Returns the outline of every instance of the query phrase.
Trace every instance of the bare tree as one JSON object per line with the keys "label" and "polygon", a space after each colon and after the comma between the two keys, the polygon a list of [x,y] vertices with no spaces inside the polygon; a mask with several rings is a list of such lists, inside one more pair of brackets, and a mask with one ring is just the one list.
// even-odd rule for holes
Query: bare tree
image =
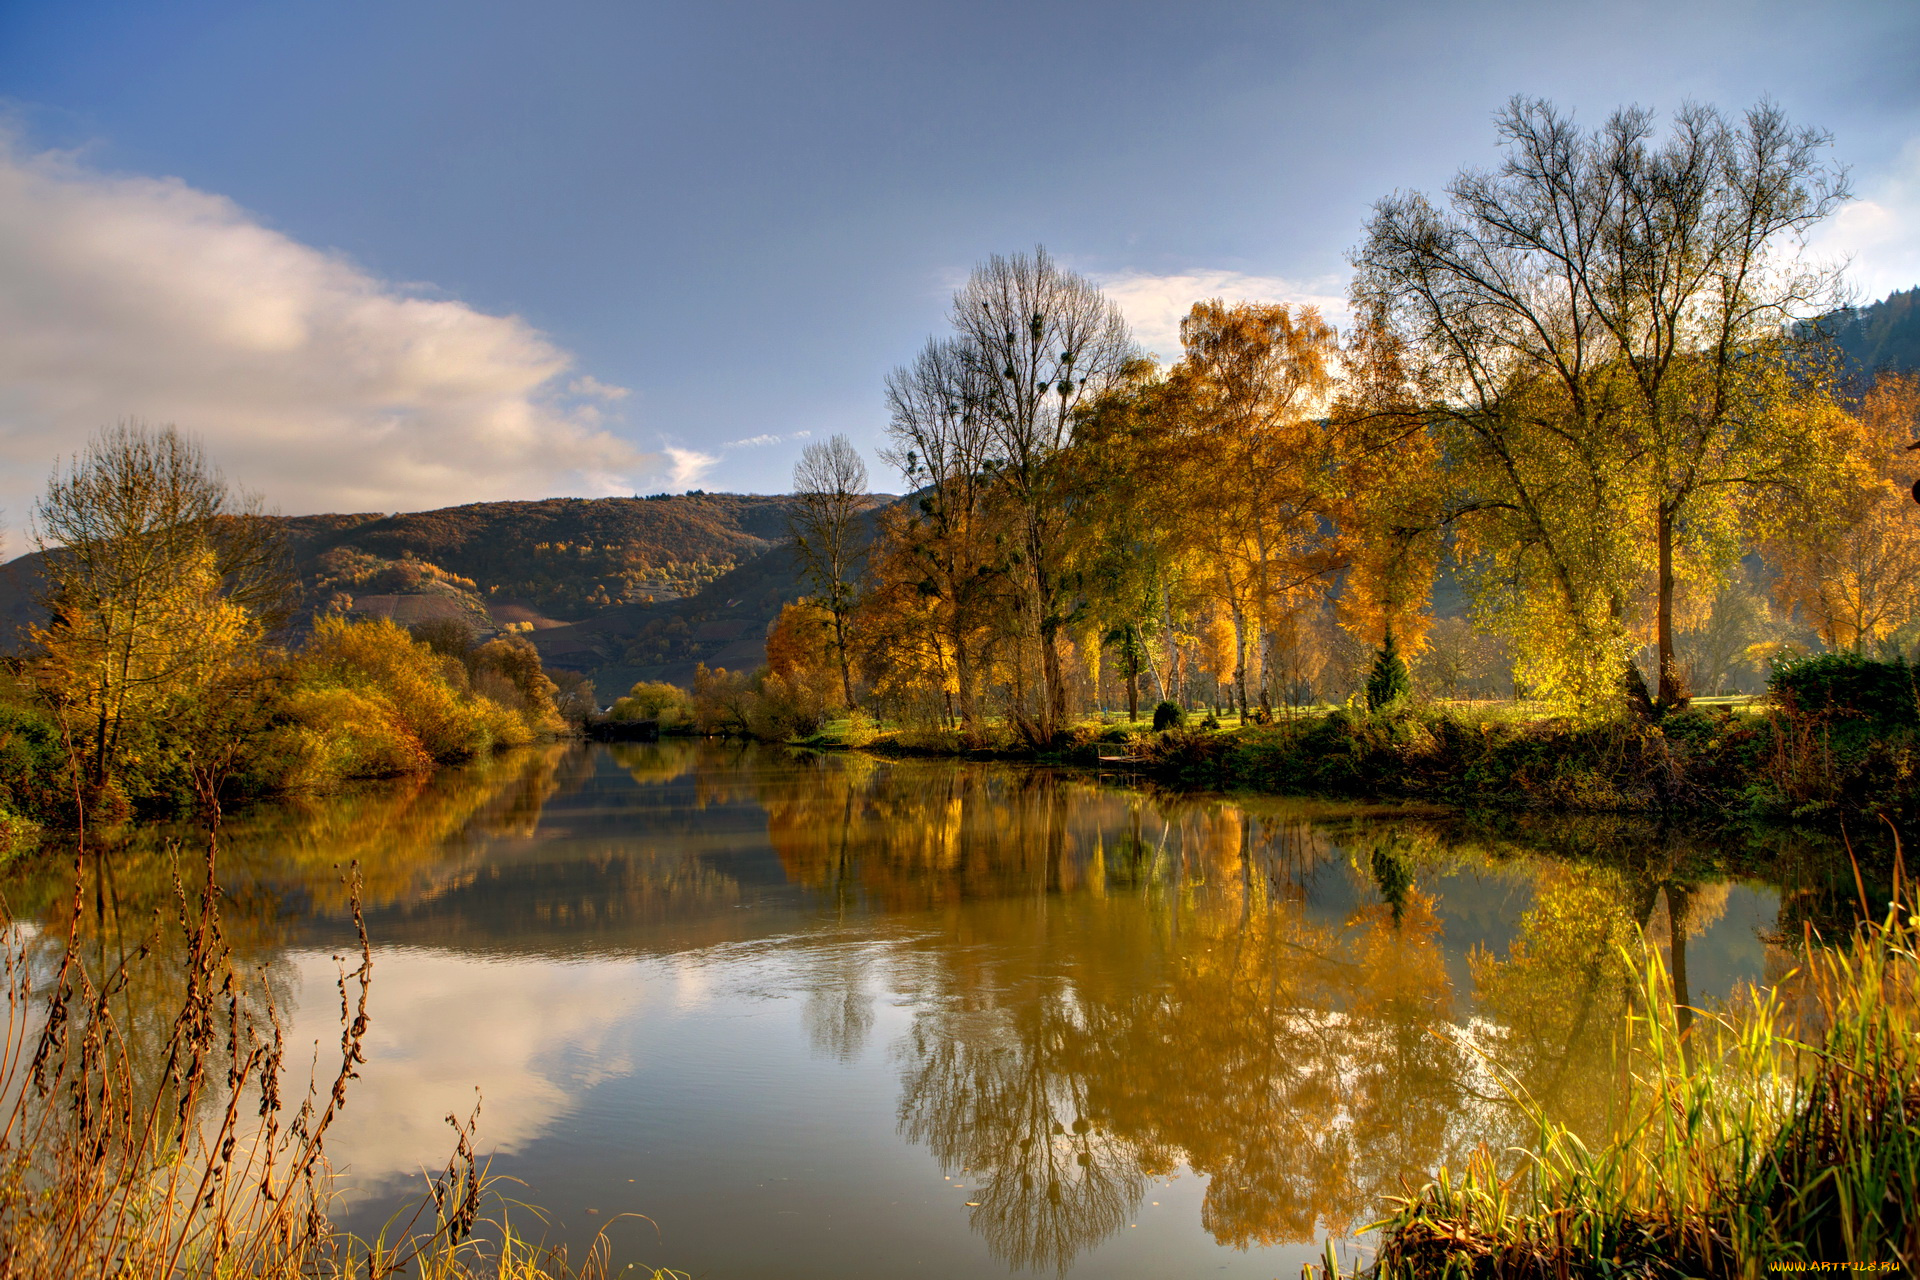
{"label": "bare tree", "polygon": [[235,495],[195,442],[172,428],[125,423],[99,433],[81,454],[55,473],[34,510],[30,536],[42,556],[50,624],[34,633],[59,675],[54,685],[68,705],[84,713],[90,769],[96,786],[107,779],[124,717],[131,707],[192,683],[236,643],[282,609],[291,585],[279,537],[252,498]]}
{"label": "bare tree", "polygon": [[931,339],[911,365],[894,370],[885,381],[893,446],[881,456],[899,469],[918,496],[906,527],[918,558],[926,573],[924,591],[942,602],[941,617],[955,676],[960,722],[969,736],[977,730],[977,683],[983,656],[977,634],[1001,578],[999,558],[991,554],[986,506],[990,477],[985,467],[991,446],[984,410],[987,389],[979,384],[979,368],[955,339]]}
{"label": "bare tree", "polygon": [[1060,570],[1063,517],[1054,460],[1070,440],[1077,410],[1120,376],[1136,352],[1119,309],[1089,281],[1056,265],[1042,247],[1032,253],[990,257],[955,296],[950,311],[957,338],[955,354],[970,366],[967,382],[999,465],[1000,478],[1020,516],[1026,621],[1039,646],[1044,694],[1039,716],[1029,732],[1050,740],[1066,719],[1066,686],[1059,657],[1058,632],[1066,620]]}
{"label": "bare tree", "polygon": [[848,619],[858,601],[857,585],[867,549],[858,517],[868,504],[868,473],[863,460],[845,435],[835,435],[828,441],[808,444],[794,470],[795,507],[789,525],[802,571],[812,580],[820,601],[833,617],[836,649],[847,707],[855,707],[847,633]]}
{"label": "bare tree", "polygon": [[[1827,308],[1835,277],[1799,264],[1792,252],[1799,237],[1847,195],[1844,173],[1823,160],[1828,135],[1791,126],[1775,105],[1763,103],[1735,122],[1704,106],[1683,107],[1665,139],[1656,141],[1651,112],[1625,108],[1589,134],[1547,103],[1516,97],[1498,119],[1508,156],[1495,172],[1464,171],[1449,185],[1450,209],[1438,209],[1416,194],[1398,194],[1377,205],[1356,260],[1361,309],[1387,321],[1409,351],[1418,391],[1431,407],[1479,541],[1518,580],[1538,581],[1529,624],[1548,647],[1565,637],[1564,668],[1588,653],[1615,675],[1629,671],[1631,584],[1652,579],[1660,703],[1671,706],[1685,697],[1674,655],[1674,595],[1686,559],[1699,575],[1725,572],[1742,517],[1735,504],[1809,474],[1811,434],[1779,410],[1799,385],[1783,333],[1788,321]],[[1606,683],[1598,668],[1569,680],[1593,690]],[[1559,600],[1550,618],[1535,607],[1550,596]]]}

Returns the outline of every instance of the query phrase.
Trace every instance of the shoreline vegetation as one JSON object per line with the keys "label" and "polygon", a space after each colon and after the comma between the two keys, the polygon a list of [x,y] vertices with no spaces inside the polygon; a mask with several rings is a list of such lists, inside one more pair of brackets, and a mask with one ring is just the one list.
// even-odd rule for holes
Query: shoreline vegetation
{"label": "shoreline vegetation", "polygon": [[1241,716],[1215,707],[1194,713],[1168,701],[1138,719],[1108,712],[1065,727],[1048,743],[1036,743],[1013,722],[983,721],[971,732],[945,725],[884,724],[865,712],[830,708],[799,716],[779,702],[781,687],[763,671],[750,677],[701,668],[691,692],[663,683],[639,683],[594,727],[662,734],[737,735],[812,750],[856,749],[879,755],[990,759],[1091,767],[1176,786],[1355,799],[1423,800],[1459,807],[1674,814],[1823,825],[1884,818],[1905,823],[1920,813],[1920,690],[1907,663],[1838,652],[1777,660],[1764,697],[1706,700],[1647,719],[1573,717],[1521,703],[1425,703],[1388,684],[1342,705]]}
{"label": "shoreline vegetation", "polygon": [[406,629],[385,618],[358,618],[324,607],[301,616],[299,585],[287,566],[283,541],[250,500],[235,495],[193,442],[173,429],[126,424],[102,432],[52,480],[32,522],[41,557],[43,622],[27,628],[28,645],[0,669],[0,860],[17,853],[39,827],[74,828],[193,813],[214,817],[234,801],[325,793],[356,780],[422,773],[569,732],[559,688],[524,635],[510,630],[489,639],[458,620],[435,620]]}
{"label": "shoreline vegetation", "polygon": [[[1534,1147],[1500,1154],[1481,1147],[1465,1164],[1407,1192],[1378,1224],[1379,1248],[1364,1274],[1378,1280],[1478,1278],[1760,1276],[1799,1269],[1911,1275],[1920,1260],[1920,956],[1914,949],[1920,920],[1902,895],[1911,882],[1899,876],[1894,907],[1842,939],[1804,938],[1799,966],[1770,989],[1755,987],[1719,1008],[1695,1009],[1678,1004],[1658,950],[1640,938],[1622,949],[1631,984],[1613,1055],[1626,1089],[1610,1136],[1589,1146],[1519,1091],[1512,1099],[1536,1124]],[[1324,1265],[1302,1269],[1307,1280],[1336,1280],[1344,1274],[1329,1245]]]}

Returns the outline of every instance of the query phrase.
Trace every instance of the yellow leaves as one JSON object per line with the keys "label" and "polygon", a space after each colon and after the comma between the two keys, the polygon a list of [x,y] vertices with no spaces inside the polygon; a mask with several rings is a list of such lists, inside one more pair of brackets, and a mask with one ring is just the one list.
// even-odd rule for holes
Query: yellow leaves
{"label": "yellow leaves", "polygon": [[1790,520],[1772,548],[1783,570],[1778,590],[1782,600],[1803,610],[1827,644],[1836,648],[1860,648],[1892,634],[1920,613],[1920,510],[1907,491],[1915,465],[1906,449],[1920,418],[1920,375],[1882,374],[1868,393],[1860,418],[1826,423],[1828,432],[1846,449],[1841,474],[1830,486],[1814,492],[1796,520]]}
{"label": "yellow leaves", "polygon": [[246,609],[223,598],[211,550],[202,546],[188,554],[174,573],[152,584],[142,600],[94,599],[75,592],[60,600],[50,626],[32,628],[30,637],[44,650],[43,680],[65,700],[84,709],[106,707],[111,718],[138,713],[175,693],[200,688],[260,637],[258,623]]}
{"label": "yellow leaves", "polygon": [[525,730],[512,728],[511,713],[492,700],[480,695],[461,696],[448,682],[438,655],[389,620],[353,621],[335,616],[319,619],[305,653],[294,664],[296,682],[309,688],[344,687],[386,704],[398,724],[435,760],[460,760],[490,749],[502,732],[517,737]]}
{"label": "yellow leaves", "polygon": [[1231,616],[1224,610],[1216,610],[1203,621],[1199,633],[1199,655],[1201,668],[1217,680],[1227,680],[1234,670],[1236,633]]}
{"label": "yellow leaves", "polygon": [[280,731],[276,750],[286,762],[280,785],[291,791],[323,790],[343,778],[387,776],[431,770],[434,759],[386,699],[347,688],[335,687],[296,689],[282,704],[289,725]]}
{"label": "yellow leaves", "polygon": [[790,681],[807,681],[824,673],[827,680],[832,678],[832,616],[824,609],[805,601],[785,605],[768,636],[766,649],[768,669],[775,675]]}

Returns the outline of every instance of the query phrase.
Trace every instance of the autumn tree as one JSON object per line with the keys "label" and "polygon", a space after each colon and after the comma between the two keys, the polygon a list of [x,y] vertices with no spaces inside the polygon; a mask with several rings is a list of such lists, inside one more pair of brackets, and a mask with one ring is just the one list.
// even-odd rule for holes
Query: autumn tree
{"label": "autumn tree", "polygon": [[1516,97],[1498,119],[1507,159],[1494,172],[1463,170],[1448,187],[1449,209],[1406,193],[1379,202],[1355,258],[1361,311],[1380,316],[1407,349],[1409,374],[1450,462],[1462,543],[1488,567],[1486,601],[1518,642],[1528,678],[1578,702],[1597,703],[1630,667],[1632,614],[1641,582],[1650,582],[1659,702],[1670,707],[1685,697],[1674,655],[1674,599],[1684,580],[1717,581],[1734,555],[1743,509],[1762,493],[1803,486],[1822,461],[1781,408],[1808,392],[1786,322],[1824,307],[1833,279],[1794,258],[1796,240],[1847,195],[1843,175],[1824,160],[1828,135],[1791,126],[1778,107],[1762,103],[1736,122],[1705,106],[1683,107],[1662,141],[1647,110],[1621,109],[1590,134],[1545,102]]}
{"label": "autumn tree", "polygon": [[44,654],[45,687],[77,724],[77,743],[96,787],[108,781],[125,722],[177,693],[202,686],[260,637],[263,621],[275,618],[290,586],[278,540],[252,499],[234,494],[194,441],[173,429],[125,423],[98,433],[81,454],[55,471],[32,516],[32,541],[41,554],[48,622],[31,633]]}
{"label": "autumn tree", "polygon": [[935,612],[945,654],[952,667],[956,708],[964,733],[977,733],[981,676],[988,664],[993,627],[1005,598],[1009,565],[992,500],[993,474],[987,463],[993,455],[986,413],[991,396],[979,361],[970,358],[957,338],[930,340],[911,364],[894,370],[885,381],[891,445],[881,456],[899,469],[912,491],[903,511],[888,527],[890,550],[883,579],[922,598]]}
{"label": "autumn tree", "polygon": [[1115,647],[1127,682],[1129,719],[1138,719],[1138,679],[1143,670],[1160,686],[1162,700],[1171,697],[1176,615],[1184,611],[1190,556],[1166,516],[1169,475],[1159,441],[1172,397],[1168,383],[1150,358],[1133,361],[1102,395],[1084,408],[1076,424],[1068,481],[1070,497],[1070,565],[1083,597],[1083,605],[1104,643]]}
{"label": "autumn tree", "polygon": [[1183,359],[1173,372],[1160,453],[1174,473],[1165,489],[1165,516],[1207,562],[1232,629],[1230,679],[1244,717],[1248,709],[1247,672],[1265,621],[1277,620],[1323,593],[1340,566],[1340,555],[1330,534],[1336,492],[1331,483],[1336,465],[1329,434],[1313,414],[1331,387],[1335,334],[1314,308],[1212,300],[1196,303],[1182,323]]}
{"label": "autumn tree", "polygon": [[1134,347],[1118,308],[1089,281],[1058,266],[1042,248],[1030,255],[994,256],[976,270],[953,300],[954,356],[967,367],[966,388],[993,455],[996,480],[1014,515],[1025,634],[1037,646],[1041,691],[1037,712],[1030,720],[1017,708],[1031,737],[1049,741],[1067,717],[1067,687],[1060,654],[1060,632],[1071,614],[1071,601],[1062,579],[1064,516],[1057,459],[1069,443],[1078,409],[1099,395],[1135,356]]}
{"label": "autumn tree", "polygon": [[864,461],[845,435],[836,435],[828,441],[808,444],[794,470],[795,504],[789,521],[799,567],[814,586],[818,603],[831,614],[845,706],[855,707],[847,625],[858,598],[858,580],[868,547],[859,516],[867,505],[868,475]]}
{"label": "autumn tree", "polygon": [[1859,651],[1889,637],[1920,614],[1920,506],[1909,492],[1917,469],[1910,447],[1920,430],[1920,374],[1881,373],[1865,396],[1857,422],[1844,423],[1853,438],[1851,471],[1837,483],[1811,496],[1802,518],[1786,525],[1772,547],[1782,571],[1776,591],[1785,603],[1798,607],[1829,647]]}
{"label": "autumn tree", "polygon": [[1405,345],[1380,316],[1364,312],[1340,350],[1342,375],[1327,423],[1337,441],[1344,578],[1336,610],[1342,627],[1365,649],[1378,649],[1390,634],[1406,656],[1423,655],[1429,626],[1432,588],[1443,546],[1448,480],[1438,444],[1408,384]]}

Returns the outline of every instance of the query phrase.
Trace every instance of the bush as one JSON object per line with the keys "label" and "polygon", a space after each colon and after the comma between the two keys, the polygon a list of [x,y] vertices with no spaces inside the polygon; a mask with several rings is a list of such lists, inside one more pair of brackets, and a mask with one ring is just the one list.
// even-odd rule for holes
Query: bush
{"label": "bush", "polygon": [[1180,705],[1170,700],[1162,700],[1155,706],[1152,716],[1153,729],[1157,732],[1184,726],[1186,719],[1186,713]]}
{"label": "bush", "polygon": [[624,722],[654,720],[663,731],[686,725],[692,719],[692,705],[687,693],[678,686],[667,682],[643,682],[635,683],[624,697],[616,700],[609,713],[611,719]]}
{"label": "bush", "polygon": [[496,727],[496,743],[515,738],[514,746],[530,740],[538,734],[559,734],[566,726],[554,703],[558,687],[544,672],[538,652],[524,635],[510,634],[494,639],[474,650],[466,664],[472,688],[494,702],[517,713],[518,725]]}
{"label": "bush", "polygon": [[825,709],[816,693],[805,682],[763,670],[753,680],[755,696],[747,703],[747,729],[752,736],[761,740],[778,742],[812,735],[820,729],[825,717]]}
{"label": "bush", "polygon": [[54,722],[37,708],[0,704],[0,794],[10,798],[11,807],[27,815],[43,817],[68,806],[65,754],[60,732]]}
{"label": "bush", "polygon": [[402,724],[437,762],[462,761],[491,748],[493,742],[477,699],[461,697],[439,655],[388,620],[352,622],[337,617],[321,619],[301,660],[298,683],[310,687],[343,686],[383,700]]}
{"label": "bush", "polygon": [[702,662],[696,665],[692,702],[692,713],[696,731],[709,735],[750,731],[749,723],[759,696],[756,682],[746,673],[729,671],[724,668],[709,668]]}
{"label": "bush", "polygon": [[438,763],[459,762],[498,748],[524,745],[564,727],[553,705],[553,689],[529,643],[517,635],[493,641],[463,655],[442,651],[386,620],[352,621],[336,616],[319,620],[308,648],[285,664],[269,727],[251,746],[241,779],[253,791],[322,791],[348,779],[425,772]]}
{"label": "bush", "polygon": [[1904,660],[1878,661],[1851,652],[1831,652],[1777,661],[1769,680],[1769,692],[1777,703],[1791,712],[1865,721],[1882,728],[1920,726],[1920,703],[1916,697],[1915,673]]}
{"label": "bush", "polygon": [[435,764],[432,755],[385,700],[350,688],[334,686],[295,689],[286,696],[281,707],[285,722],[269,732],[253,771],[262,789],[306,792],[324,790],[345,779],[386,776],[426,771]]}

